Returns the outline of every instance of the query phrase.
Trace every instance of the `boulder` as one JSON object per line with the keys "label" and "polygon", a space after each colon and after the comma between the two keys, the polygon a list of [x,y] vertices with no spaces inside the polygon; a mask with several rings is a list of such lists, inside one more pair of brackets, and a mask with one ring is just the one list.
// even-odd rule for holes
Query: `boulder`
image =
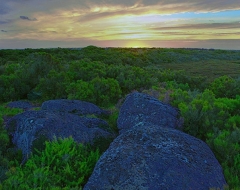
{"label": "boulder", "polygon": [[[44,141],[48,140],[52,140],[56,137],[59,138],[63,138],[71,136],[76,142],[83,143],[93,143],[95,139],[102,138],[111,138],[115,137],[115,136],[107,122],[92,115],[93,114],[101,114],[103,111],[96,106],[90,103],[77,101],[77,106],[73,107],[73,101],[64,101],[65,104],[62,104],[57,101],[49,101],[43,104],[43,110],[35,111],[26,111],[13,117],[8,120],[6,124],[6,128],[9,134],[12,135],[12,141],[18,149],[22,150],[24,159],[25,161],[30,153],[31,153],[33,144],[44,144]],[[80,115],[69,113],[71,111],[79,113]],[[80,107],[81,104],[84,107]],[[76,108],[76,112],[75,111],[74,108]]]}
{"label": "boulder", "polygon": [[203,190],[211,188],[218,188],[222,189],[226,182],[221,167],[210,148],[203,141],[184,133],[179,130],[178,110],[167,104],[165,104],[154,98],[145,94],[135,92],[128,95],[120,110],[119,116],[117,122],[118,127],[120,131],[120,135],[113,141],[108,149],[100,158],[96,165],[92,174],[83,190],[121,190],[119,189],[130,190],[134,189],[141,190],[157,190],[161,189],[176,190],[190,189]]}
{"label": "boulder", "polygon": [[117,125],[119,129],[120,134],[121,133],[135,125],[157,125],[162,124],[162,126],[170,128],[175,128],[179,127],[178,124],[179,123],[178,116],[178,110],[175,108],[167,104],[161,102],[157,99],[153,97],[146,94],[135,92],[130,94],[126,97],[126,98],[120,110],[119,115],[117,122]]}
{"label": "boulder", "polygon": [[106,111],[103,110],[97,106],[91,103],[83,101],[77,100],[70,100],[64,99],[61,99],[57,100],[51,100],[43,102],[42,106],[41,107],[42,110],[54,111],[63,112],[67,112],[80,115],[99,115],[106,114]]}
{"label": "boulder", "polygon": [[34,107],[30,102],[21,100],[19,101],[14,101],[7,104],[8,107],[13,108],[17,108],[24,109],[25,110],[30,109]]}
{"label": "boulder", "polygon": [[185,189],[204,190],[211,188],[218,188],[223,189],[223,187],[226,183],[221,167],[211,150],[203,141],[177,130],[165,126],[165,121],[163,124],[155,125],[136,125],[122,133],[113,141],[108,149],[100,158],[95,167],[93,172],[84,188],[84,190],[156,190],[164,189],[171,190],[181,190]]}

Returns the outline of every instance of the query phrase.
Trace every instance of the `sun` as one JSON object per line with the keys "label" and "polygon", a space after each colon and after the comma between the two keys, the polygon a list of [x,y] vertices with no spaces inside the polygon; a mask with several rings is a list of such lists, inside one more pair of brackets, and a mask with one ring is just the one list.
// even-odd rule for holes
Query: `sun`
{"label": "sun", "polygon": [[132,48],[139,48],[148,47],[148,45],[143,41],[130,41],[126,43],[125,47]]}

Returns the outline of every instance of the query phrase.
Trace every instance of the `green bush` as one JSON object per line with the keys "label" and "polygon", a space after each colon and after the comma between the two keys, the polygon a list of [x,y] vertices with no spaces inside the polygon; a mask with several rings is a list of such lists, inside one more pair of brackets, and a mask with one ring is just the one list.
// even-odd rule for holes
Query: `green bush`
{"label": "green bush", "polygon": [[40,94],[42,99],[45,100],[51,99],[66,98],[67,94],[66,92],[66,88],[69,83],[69,79],[66,73],[62,72],[58,72],[54,70],[51,70],[46,77],[40,79],[38,84],[34,90]]}
{"label": "green bush", "polygon": [[215,99],[214,95],[211,91],[207,90],[206,89],[203,93],[199,93],[193,92],[193,93],[180,90],[177,90],[171,95],[173,99],[172,104],[178,107],[180,111],[181,116],[184,118],[184,130],[185,132],[190,134],[203,140],[207,139],[206,138],[207,133],[212,131],[214,126],[215,119],[218,119],[213,117],[216,115],[213,112],[213,104]]}
{"label": "green bush", "polygon": [[[180,86],[181,88],[181,86],[185,88],[185,90],[191,89],[192,90],[204,90],[206,86],[206,77],[198,76],[189,76],[185,71],[181,70],[177,71],[174,71],[167,69],[163,70],[160,70],[155,74],[159,81],[162,82],[174,81],[177,84],[181,84]],[[177,86],[173,86],[177,89],[178,88]]]}
{"label": "green bush", "polygon": [[70,84],[67,88],[66,90],[68,94],[68,98],[71,99],[77,99],[91,102],[100,106],[108,107],[109,106],[117,102],[117,101],[121,96],[122,92],[118,83],[115,79],[109,78],[101,78],[97,77],[95,78],[89,82],[83,81],[84,80],[79,80]]}
{"label": "green bush", "polygon": [[230,188],[239,187],[240,187],[240,178],[239,180],[240,174],[240,128],[236,128],[232,131],[224,130],[214,134],[212,133],[208,134],[208,138],[207,142],[215,154],[216,157],[222,165],[225,177]]}
{"label": "green bush", "polygon": [[225,98],[223,97],[231,98],[235,98],[237,94],[238,96],[240,93],[240,82],[239,80],[235,80],[232,78],[228,76],[224,75],[214,80],[210,85],[209,89],[212,90],[217,98]]}
{"label": "green bush", "polygon": [[94,103],[96,102],[96,98],[94,92],[94,87],[92,83],[83,81],[84,80],[77,80],[76,82],[72,82],[69,86],[68,84],[66,91],[68,95],[68,99],[76,99],[84,101],[88,101]]}
{"label": "green bush", "polygon": [[30,90],[30,87],[16,74],[11,74],[7,75],[1,75],[0,78],[0,101],[6,102],[20,99],[25,98],[26,98],[27,94]]}
{"label": "green bush", "polygon": [[77,144],[70,136],[70,138],[60,139],[56,139],[51,142],[46,142],[46,147],[42,152],[38,151],[30,157],[28,161],[22,166],[15,167],[10,169],[7,173],[8,178],[3,182],[3,189],[15,189],[19,190],[32,189],[60,189],[81,188],[87,181],[92,172],[95,165],[100,156],[99,151],[97,150],[92,150],[89,146],[85,146],[81,144]]}
{"label": "green bush", "polygon": [[186,91],[190,90],[188,83],[182,84],[184,83],[178,83],[175,81],[167,81],[166,84],[166,88],[169,89],[181,89]]}
{"label": "green bush", "polygon": [[112,130],[116,133],[118,133],[117,120],[119,115],[119,111],[117,110],[113,110],[113,111],[109,117],[107,119],[108,124],[110,125]]}
{"label": "green bush", "polygon": [[240,187],[240,182],[239,178],[240,174],[240,128],[239,130],[240,123],[240,119],[239,112],[240,108],[239,95],[235,99],[225,98],[215,98],[214,93],[210,90],[205,90],[203,93],[199,92],[189,92],[178,89],[173,92],[172,97],[172,104],[178,107],[181,115],[184,119],[184,131],[207,142],[210,147],[223,168],[224,174],[230,189],[237,187]]}
{"label": "green bush", "polygon": [[71,61],[67,68],[69,77],[71,77],[71,80],[72,82],[77,80],[90,81],[95,78],[98,77],[102,78],[101,77],[105,78],[107,65],[101,62],[93,61],[88,60],[90,59],[85,59],[78,61]]}
{"label": "green bush", "polygon": [[94,93],[96,100],[96,102],[95,103],[100,106],[104,106],[107,107],[116,103],[120,97],[121,97],[122,93],[120,86],[117,80],[110,78],[101,78],[97,77],[92,80],[91,83],[94,87]]}

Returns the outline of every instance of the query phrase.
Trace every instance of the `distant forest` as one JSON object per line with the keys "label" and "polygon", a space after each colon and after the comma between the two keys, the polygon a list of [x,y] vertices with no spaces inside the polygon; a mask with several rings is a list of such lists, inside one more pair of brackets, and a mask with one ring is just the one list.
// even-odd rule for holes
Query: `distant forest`
{"label": "distant forest", "polygon": [[[53,99],[76,99],[90,102],[111,111],[113,117],[107,118],[110,124],[116,131],[116,121],[121,103],[128,93],[135,91],[146,93],[166,103],[178,108],[180,112],[180,116],[184,122],[182,130],[187,133],[200,139],[207,143],[214,153],[223,169],[229,188],[236,190],[240,188],[240,51],[206,49],[138,48],[103,48],[92,46],[79,49],[66,49],[62,48],[44,49],[0,50],[0,189],[5,189],[11,180],[20,178],[20,171],[26,170],[21,164],[21,152],[13,150],[13,146],[5,128],[4,118],[13,116],[24,111],[20,109],[11,109],[6,106],[8,102],[19,100],[27,100],[39,106],[43,101]],[[67,186],[71,187],[70,183],[66,182]]]}

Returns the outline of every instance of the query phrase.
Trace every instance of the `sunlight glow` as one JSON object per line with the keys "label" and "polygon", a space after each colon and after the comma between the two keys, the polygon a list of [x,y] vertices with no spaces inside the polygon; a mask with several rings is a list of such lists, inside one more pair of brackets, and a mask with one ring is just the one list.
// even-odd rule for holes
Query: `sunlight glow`
{"label": "sunlight glow", "polygon": [[126,43],[125,46],[125,47],[132,48],[136,48],[149,47],[149,46],[146,42],[142,41],[130,41]]}
{"label": "sunlight glow", "polygon": [[[124,44],[128,47],[137,47],[150,46],[157,43],[155,41],[166,41],[166,43],[177,41],[182,41],[181,45],[186,41],[221,40],[231,40],[240,39],[240,10],[231,11],[225,10],[219,12],[208,10],[208,7],[203,7],[202,10],[197,10],[195,6],[195,1],[190,4],[175,2],[168,3],[164,1],[160,3],[150,3],[146,6],[143,1],[138,1],[135,4],[130,2],[125,4],[121,2],[116,3],[105,1],[101,3],[92,2],[80,3],[74,0],[69,0],[69,3],[61,1],[55,6],[54,2],[46,2],[34,10],[30,10],[23,6],[21,10],[16,8],[16,14],[1,15],[0,23],[1,27],[0,34],[0,39],[6,40],[10,39],[46,41],[68,41],[71,46],[72,41],[90,41],[95,41],[98,45],[102,40],[102,44],[106,43],[110,41],[114,41],[120,45]],[[23,14],[22,18],[18,16]]]}

